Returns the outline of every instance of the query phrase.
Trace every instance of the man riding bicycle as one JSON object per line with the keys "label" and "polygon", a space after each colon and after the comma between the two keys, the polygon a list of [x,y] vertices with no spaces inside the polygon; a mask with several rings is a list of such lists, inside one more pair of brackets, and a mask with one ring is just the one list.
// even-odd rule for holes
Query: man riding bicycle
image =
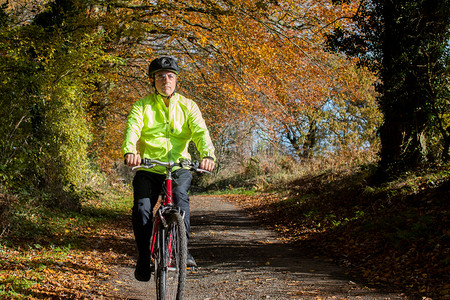
{"label": "man riding bicycle", "polygon": [[[130,166],[139,166],[143,157],[167,162],[172,161],[176,162],[182,159],[190,159],[188,149],[191,139],[195,144],[202,158],[200,168],[211,172],[215,165],[214,148],[206,124],[196,103],[176,92],[178,75],[180,71],[178,64],[173,57],[160,57],[152,61],[149,66],[149,76],[154,89],[153,93],[139,100],[133,105],[128,117],[122,149],[126,164]],[[165,168],[157,166],[151,169],[138,170],[133,180],[134,202],[132,213],[132,223],[139,256],[136,265],[135,278],[140,281],[147,281],[151,278],[150,242],[152,227],[152,211],[158,199],[165,177]],[[193,177],[189,170],[180,168],[173,173],[174,182],[173,191],[174,204],[182,209],[185,213],[184,221],[186,226],[187,238],[189,239],[190,220],[188,191]],[[188,252],[187,266],[196,266],[194,258]]]}

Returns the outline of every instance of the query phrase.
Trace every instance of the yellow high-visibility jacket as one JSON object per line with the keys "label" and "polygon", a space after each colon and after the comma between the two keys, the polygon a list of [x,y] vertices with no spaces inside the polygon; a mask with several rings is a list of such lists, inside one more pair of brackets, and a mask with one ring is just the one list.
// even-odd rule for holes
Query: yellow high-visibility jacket
{"label": "yellow high-visibility jacket", "polygon": [[[208,130],[197,104],[193,101],[177,93],[171,97],[169,107],[165,105],[161,95],[153,93],[139,100],[133,105],[128,117],[127,122],[124,140],[122,146],[122,151],[124,155],[128,153],[140,153],[142,158],[148,158],[167,162],[172,161],[177,162],[181,159],[191,159],[188,149],[189,143],[192,140],[195,144],[202,158],[209,157],[215,160],[214,151],[214,147]],[[164,167],[157,166],[151,169],[144,169],[154,172],[161,173],[165,173]],[[139,143],[139,150],[136,148]]]}

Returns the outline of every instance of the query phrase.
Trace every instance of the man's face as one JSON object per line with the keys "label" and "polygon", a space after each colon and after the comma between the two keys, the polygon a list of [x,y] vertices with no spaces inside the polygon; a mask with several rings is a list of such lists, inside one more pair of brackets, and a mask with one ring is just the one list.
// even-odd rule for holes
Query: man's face
{"label": "man's face", "polygon": [[173,72],[165,70],[161,70],[163,71],[159,71],[154,74],[155,86],[158,92],[163,96],[167,97],[171,95],[175,91],[177,80],[177,75]]}

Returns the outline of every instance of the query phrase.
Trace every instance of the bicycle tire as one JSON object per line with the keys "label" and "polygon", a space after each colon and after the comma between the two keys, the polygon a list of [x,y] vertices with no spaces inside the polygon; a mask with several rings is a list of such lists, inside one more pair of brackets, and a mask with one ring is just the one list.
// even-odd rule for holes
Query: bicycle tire
{"label": "bicycle tire", "polygon": [[187,240],[184,220],[178,212],[175,212],[170,214],[166,221],[168,226],[160,231],[160,243],[156,273],[156,282],[157,298],[161,300],[179,300],[183,299],[186,278]]}
{"label": "bicycle tire", "polygon": [[164,295],[161,295],[160,287],[161,277],[161,271],[163,267],[163,254],[162,256],[163,250],[163,245],[162,241],[163,239],[163,235],[165,234],[163,226],[162,226],[159,222],[157,230],[156,228],[157,236],[156,245],[154,255],[154,262],[155,272],[154,276],[156,285],[156,298],[159,299],[163,299]]}

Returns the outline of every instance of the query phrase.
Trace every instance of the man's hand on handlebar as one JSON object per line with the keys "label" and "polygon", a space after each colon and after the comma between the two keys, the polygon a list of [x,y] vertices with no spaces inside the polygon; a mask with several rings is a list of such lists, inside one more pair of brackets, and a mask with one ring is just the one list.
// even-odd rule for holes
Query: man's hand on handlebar
{"label": "man's hand on handlebar", "polygon": [[215,163],[213,159],[207,158],[203,158],[200,164],[200,169],[202,169],[210,172],[214,169]]}
{"label": "man's hand on handlebar", "polygon": [[139,166],[141,165],[142,160],[140,154],[132,154],[130,153],[125,155],[125,164],[132,167]]}
{"label": "man's hand on handlebar", "polygon": [[174,166],[180,165],[183,167],[188,167],[200,172],[208,171],[206,172],[212,172],[215,166],[214,160],[210,158],[203,158],[198,166],[198,161],[196,166],[187,160],[187,165],[182,162],[179,164],[175,164],[172,162],[162,162],[155,160],[146,159],[146,162],[143,162],[140,155],[136,154],[129,153],[124,156],[126,166],[127,165],[133,167],[133,169],[144,164],[146,165],[143,167],[151,168],[155,166],[155,165],[159,165],[172,168]]}

